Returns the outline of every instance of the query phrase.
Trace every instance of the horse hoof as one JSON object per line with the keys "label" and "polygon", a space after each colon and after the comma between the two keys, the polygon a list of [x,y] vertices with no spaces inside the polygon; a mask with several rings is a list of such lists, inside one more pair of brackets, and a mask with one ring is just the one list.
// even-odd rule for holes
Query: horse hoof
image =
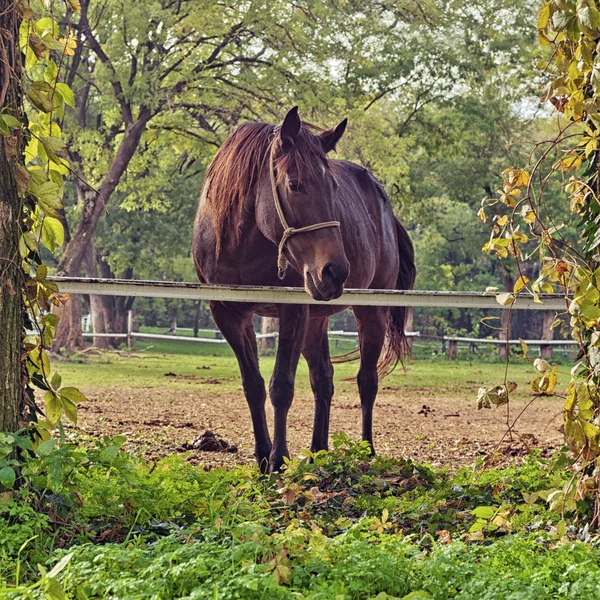
{"label": "horse hoof", "polygon": [[271,455],[269,462],[269,473],[275,473],[280,472],[282,467],[284,464],[284,457],[288,456],[287,451],[285,454]]}

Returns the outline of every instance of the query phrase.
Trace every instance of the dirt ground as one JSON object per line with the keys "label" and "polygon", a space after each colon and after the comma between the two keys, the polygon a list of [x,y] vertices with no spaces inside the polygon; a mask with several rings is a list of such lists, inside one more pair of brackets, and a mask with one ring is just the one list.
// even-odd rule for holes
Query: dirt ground
{"label": "dirt ground", "polygon": [[[375,407],[374,432],[376,449],[379,453],[412,459],[418,462],[445,465],[452,469],[473,464],[478,457],[487,456],[491,464],[503,464],[520,460],[532,448],[540,448],[545,457],[561,446],[563,438],[560,432],[562,403],[559,399],[540,398],[534,401],[516,422],[512,439],[507,434],[506,413],[505,408],[475,411],[473,399],[452,389],[426,388],[413,389],[383,384]],[[220,389],[219,382],[205,378],[200,385],[191,381],[189,387],[109,387],[84,389],[89,401],[79,405],[79,432],[85,435],[126,435],[129,449],[140,452],[152,460],[174,452],[184,452],[184,446],[209,429],[239,449],[237,453],[191,451],[190,460],[210,467],[253,462],[253,438],[249,413],[242,392]],[[360,407],[354,383],[339,384],[332,407],[330,434],[343,431],[356,440],[360,435]],[[296,394],[289,418],[288,445],[293,456],[311,444],[313,400],[310,394],[302,390]],[[511,423],[528,400],[511,401]],[[272,409],[267,401],[268,420],[272,424]]]}

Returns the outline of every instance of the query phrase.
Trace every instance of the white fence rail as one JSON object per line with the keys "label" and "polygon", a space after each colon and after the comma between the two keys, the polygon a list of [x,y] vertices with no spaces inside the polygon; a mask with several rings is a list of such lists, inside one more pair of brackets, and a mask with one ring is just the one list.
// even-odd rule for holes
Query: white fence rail
{"label": "white fence rail", "polygon": [[[197,283],[153,281],[52,277],[63,293],[118,296],[153,297],[173,299],[202,300],[229,302],[299,304],[330,304],[344,306],[397,306],[447,308],[507,309],[511,306],[498,304],[494,293],[431,291],[419,291],[346,289],[341,297],[327,302],[317,301],[308,295],[303,288],[206,285]],[[126,338],[130,346],[134,338],[226,344],[226,340],[217,338],[203,338],[136,332],[132,330],[131,314],[128,320],[128,333],[83,333],[86,337]],[[568,300],[561,294],[541,294],[539,303],[530,294],[520,294],[512,305],[513,309],[526,310],[545,310],[564,311],[568,306]],[[459,342],[472,344],[506,344],[506,340],[445,336],[439,337],[422,335],[418,332],[407,332],[407,336],[434,339],[454,345]],[[573,340],[524,340],[530,346],[558,346],[577,345]],[[357,332],[330,330],[331,340],[357,337]],[[257,339],[276,338],[277,333],[257,334]],[[520,345],[520,340],[508,340],[509,345]]]}
{"label": "white fence rail", "polygon": [[[72,294],[85,294],[119,296],[157,297],[175,299],[203,300],[277,304],[325,304],[347,306],[394,306],[460,308],[505,309],[510,307],[498,304],[495,295],[476,292],[420,291],[346,289],[341,297],[327,302],[318,301],[309,296],[303,288],[236,286],[217,286],[192,283],[55,277],[50,279],[59,285],[61,292]],[[563,311],[568,307],[564,295],[540,294],[543,303],[537,303],[531,295],[521,293],[513,304],[513,309],[530,310],[553,310]]]}

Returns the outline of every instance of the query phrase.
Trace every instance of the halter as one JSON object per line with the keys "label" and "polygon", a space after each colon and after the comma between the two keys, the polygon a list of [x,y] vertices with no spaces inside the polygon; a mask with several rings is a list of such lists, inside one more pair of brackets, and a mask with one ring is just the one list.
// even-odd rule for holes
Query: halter
{"label": "halter", "polygon": [[340,221],[331,221],[314,224],[298,228],[290,227],[284,215],[279,196],[275,177],[274,162],[274,153],[275,145],[272,144],[270,153],[269,166],[270,179],[274,203],[279,219],[284,231],[278,247],[278,258],[277,262],[278,268],[278,276],[280,280],[284,279],[288,265],[288,262],[283,253],[286,242],[293,235],[299,233],[304,233],[330,227],[340,227]]}

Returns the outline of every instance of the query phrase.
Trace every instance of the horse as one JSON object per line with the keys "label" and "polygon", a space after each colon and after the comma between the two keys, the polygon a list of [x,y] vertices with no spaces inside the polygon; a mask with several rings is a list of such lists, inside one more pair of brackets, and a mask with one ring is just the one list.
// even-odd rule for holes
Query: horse
{"label": "horse", "polygon": [[[289,455],[286,437],[287,417],[293,398],[297,366],[301,353],[307,361],[315,405],[311,451],[328,450],[330,408],[334,391],[333,370],[328,341],[328,317],[348,307],[327,305],[326,301],[342,296],[344,288],[411,290],[416,275],[413,246],[406,230],[393,213],[391,203],[381,183],[366,169],[349,161],[328,159],[346,129],[347,118],[332,129],[324,130],[302,121],[295,106],[278,126],[266,123],[246,123],[234,129],[216,154],[206,171],[194,224],[192,254],[200,283],[212,284],[303,287],[311,297],[324,303],[311,305],[211,302],[210,307],[215,322],[237,358],[254,431],[256,460],[263,473],[277,472]],[[360,363],[357,379],[362,415],[362,439],[368,441],[373,452],[373,411],[381,369],[392,367],[409,352],[404,332],[408,308],[355,306],[353,312],[357,323]],[[274,435],[271,441],[265,413],[266,389],[261,373],[252,316],[279,317],[279,341],[269,392],[274,411]]]}

